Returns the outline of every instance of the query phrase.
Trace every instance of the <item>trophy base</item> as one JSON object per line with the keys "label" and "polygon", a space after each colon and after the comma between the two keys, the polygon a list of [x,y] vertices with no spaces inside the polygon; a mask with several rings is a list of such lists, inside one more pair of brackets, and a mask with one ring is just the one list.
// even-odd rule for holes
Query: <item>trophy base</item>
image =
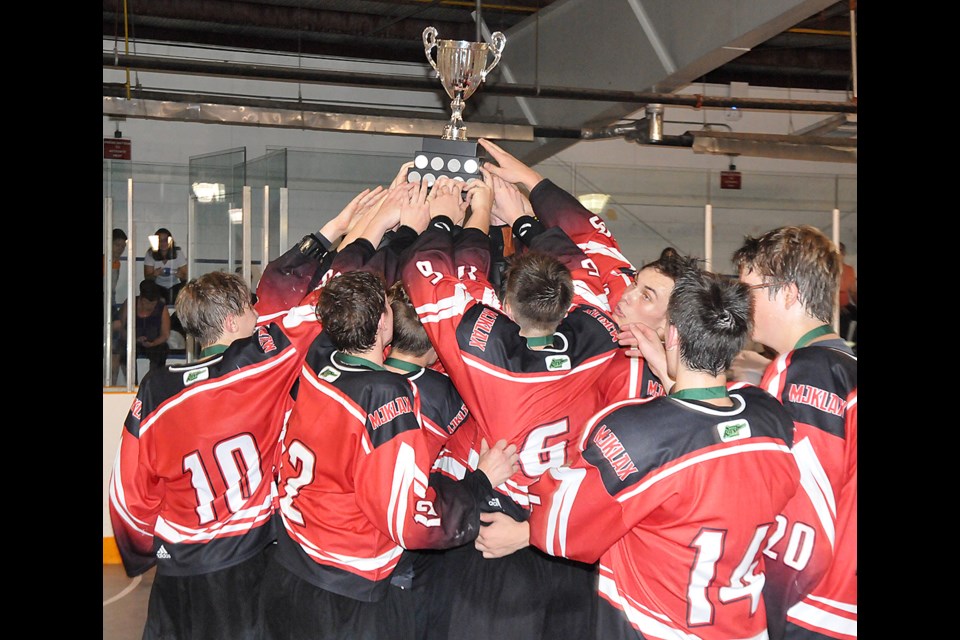
{"label": "trophy base", "polygon": [[422,142],[422,150],[414,156],[414,166],[407,171],[407,182],[419,182],[426,181],[429,188],[441,176],[466,182],[475,179],[483,179],[480,171],[481,159],[480,154],[483,150],[477,142],[455,140],[424,138]]}

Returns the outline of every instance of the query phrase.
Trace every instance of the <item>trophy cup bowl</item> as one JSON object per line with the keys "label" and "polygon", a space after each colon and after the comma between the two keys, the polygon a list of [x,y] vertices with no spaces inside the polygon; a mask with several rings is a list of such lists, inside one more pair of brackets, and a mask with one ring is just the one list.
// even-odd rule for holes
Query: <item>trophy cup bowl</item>
{"label": "trophy cup bowl", "polygon": [[[480,172],[479,143],[467,141],[466,130],[462,117],[464,103],[484,81],[487,75],[499,62],[506,40],[501,32],[492,33],[491,43],[437,39],[437,30],[431,26],[424,30],[422,36],[426,56],[450,99],[453,113],[440,138],[433,139],[425,138],[422,142],[422,150],[414,157],[414,167],[408,170],[407,182],[426,182],[430,188],[438,177],[444,176],[463,181],[483,178]],[[488,59],[491,52],[494,57],[488,66]],[[436,47],[436,60],[431,54]]]}
{"label": "trophy cup bowl", "polygon": [[[425,29],[422,35],[426,57],[448,95],[452,99],[451,108],[453,113],[450,121],[444,130],[442,139],[451,140],[466,140],[466,130],[462,118],[462,110],[465,102],[484,81],[487,75],[499,62],[506,40],[505,36],[499,31],[492,34],[491,44],[458,40],[437,40],[437,29],[431,26]],[[487,65],[488,55],[492,52],[494,56],[492,61]],[[430,54],[436,47],[436,61]]]}

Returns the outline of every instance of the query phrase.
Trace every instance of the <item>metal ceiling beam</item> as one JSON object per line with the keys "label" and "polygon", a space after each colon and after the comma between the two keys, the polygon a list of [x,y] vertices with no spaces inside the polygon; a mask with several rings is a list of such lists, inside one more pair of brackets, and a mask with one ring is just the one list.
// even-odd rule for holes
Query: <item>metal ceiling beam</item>
{"label": "metal ceiling beam", "polygon": [[[131,55],[115,53],[102,53],[103,66],[123,70],[132,70],[251,79],[275,82],[300,82],[427,91],[436,93],[441,85],[433,78],[349,72],[303,68]],[[857,104],[852,102],[779,100],[741,97],[704,96],[697,94],[682,95],[676,94],[508,84],[498,83],[483,84],[484,94],[541,99],[555,99],[594,102],[609,102],[639,106],[650,103],[677,105],[698,108],[729,108],[836,113],[857,113]]]}

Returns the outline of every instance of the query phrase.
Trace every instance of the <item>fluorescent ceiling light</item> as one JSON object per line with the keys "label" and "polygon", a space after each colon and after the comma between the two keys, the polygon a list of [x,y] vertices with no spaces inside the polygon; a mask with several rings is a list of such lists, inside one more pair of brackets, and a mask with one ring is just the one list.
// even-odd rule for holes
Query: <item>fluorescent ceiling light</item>
{"label": "fluorescent ceiling light", "polygon": [[603,212],[611,196],[609,194],[595,193],[579,195],[578,199],[581,203],[585,207],[593,213],[598,215]]}

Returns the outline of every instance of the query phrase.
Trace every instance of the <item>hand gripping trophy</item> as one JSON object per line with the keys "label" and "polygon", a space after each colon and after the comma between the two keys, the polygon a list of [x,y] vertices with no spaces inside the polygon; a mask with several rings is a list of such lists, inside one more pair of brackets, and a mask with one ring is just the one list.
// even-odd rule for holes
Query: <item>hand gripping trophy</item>
{"label": "hand gripping trophy", "polygon": [[[452,116],[440,139],[423,139],[423,149],[414,159],[414,167],[408,173],[407,181],[412,182],[427,181],[430,186],[441,175],[463,180],[479,178],[478,143],[467,141],[466,128],[461,117],[465,102],[484,81],[488,73],[498,64],[506,42],[505,36],[499,31],[492,34],[491,43],[448,40],[438,40],[436,28],[429,26],[422,33],[425,54],[446,92],[451,99]],[[488,66],[489,53],[493,53],[493,59]],[[430,54],[436,48],[436,61]]]}

